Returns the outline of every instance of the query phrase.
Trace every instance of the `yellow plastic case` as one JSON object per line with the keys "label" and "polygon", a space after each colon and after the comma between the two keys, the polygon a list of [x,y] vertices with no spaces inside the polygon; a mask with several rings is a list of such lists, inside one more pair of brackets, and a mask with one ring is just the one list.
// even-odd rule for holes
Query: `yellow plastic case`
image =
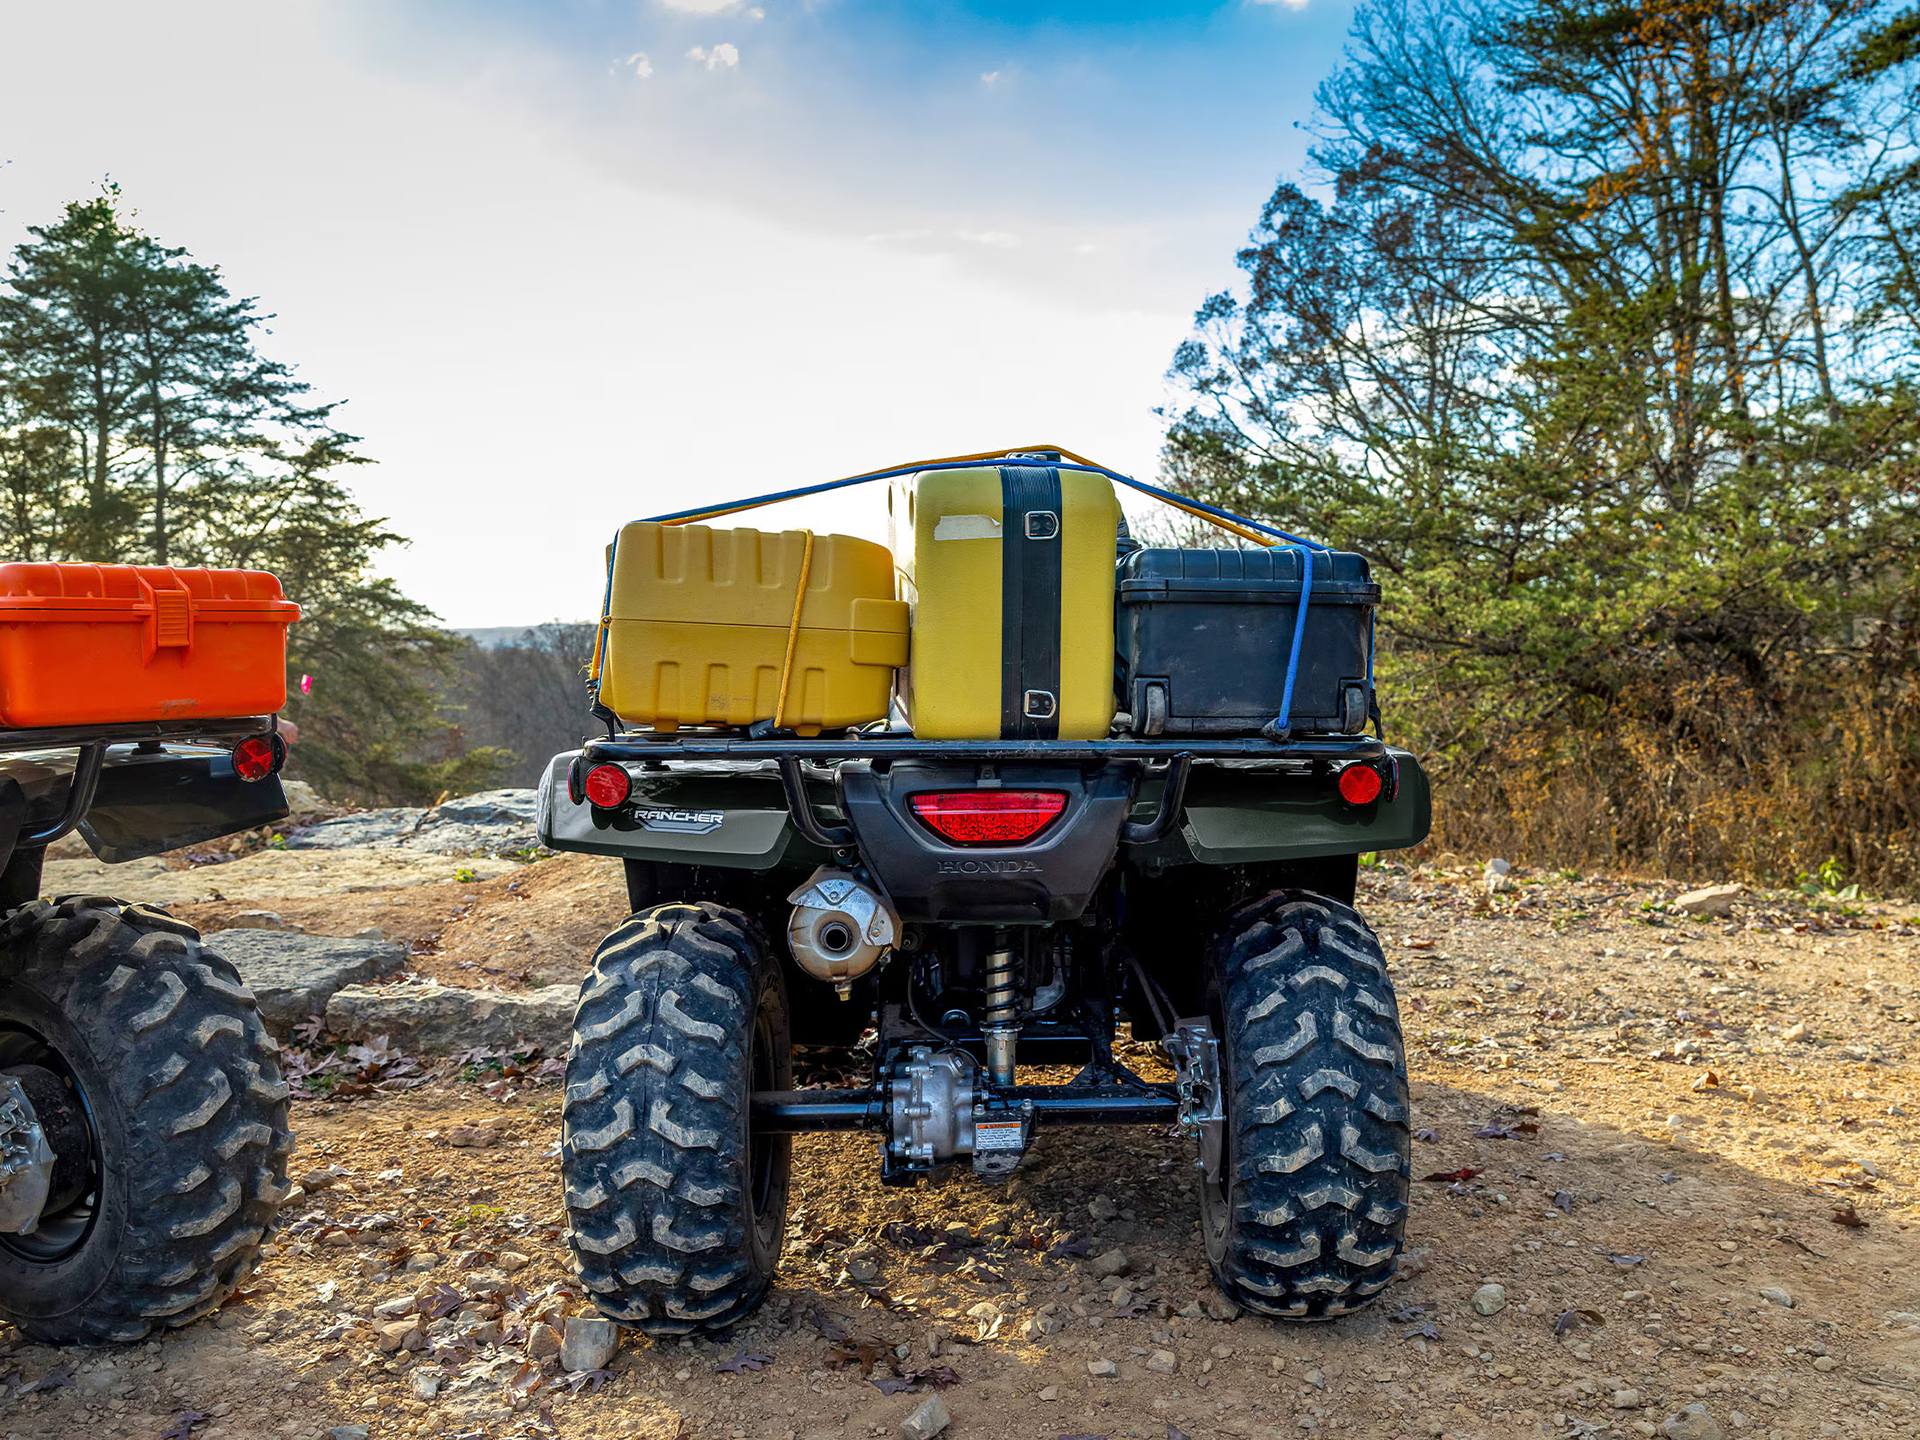
{"label": "yellow plastic case", "polygon": [[889,491],[890,529],[902,597],[912,606],[912,650],[907,696],[914,733],[922,739],[1093,739],[1107,736],[1114,716],[1114,612],[1116,537],[1121,511],[1109,480],[1036,462],[917,473]]}
{"label": "yellow plastic case", "polygon": [[[623,527],[611,551],[606,635],[599,699],[630,725],[664,731],[703,724],[746,725],[775,718],[807,538],[804,531],[764,532],[752,529],[633,522]],[[893,564],[887,548],[858,538],[830,534],[814,538],[782,723],[804,735],[863,724],[886,717],[897,667],[908,659],[908,606],[894,597]]]}

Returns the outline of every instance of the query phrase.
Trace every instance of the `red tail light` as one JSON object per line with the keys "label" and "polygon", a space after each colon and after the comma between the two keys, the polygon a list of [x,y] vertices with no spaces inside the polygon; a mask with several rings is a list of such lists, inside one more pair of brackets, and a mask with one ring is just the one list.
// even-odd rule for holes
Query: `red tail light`
{"label": "red tail light", "polygon": [[1358,806],[1371,803],[1381,795],[1383,788],[1383,781],[1378,771],[1364,762],[1346,765],[1339,774],[1337,784],[1340,795],[1347,803]]}
{"label": "red tail light", "polygon": [[586,773],[584,785],[587,800],[595,807],[606,809],[617,808],[628,800],[631,789],[631,779],[623,767],[613,764],[599,764]]}
{"label": "red tail light", "polygon": [[281,768],[286,758],[286,744],[278,734],[261,734],[245,738],[232,748],[231,757],[235,772],[243,781],[256,782],[271,776]]}
{"label": "red tail light", "polygon": [[1034,838],[1056,819],[1066,806],[1066,793],[1053,791],[971,790],[952,792],[924,792],[911,796],[912,810],[929,828],[955,845],[1018,845]]}

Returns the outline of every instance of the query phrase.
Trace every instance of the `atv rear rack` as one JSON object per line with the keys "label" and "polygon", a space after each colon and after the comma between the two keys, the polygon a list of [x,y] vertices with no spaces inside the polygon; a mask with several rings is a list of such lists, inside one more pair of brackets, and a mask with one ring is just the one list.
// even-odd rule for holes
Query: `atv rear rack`
{"label": "atv rear rack", "polygon": [[891,734],[857,734],[832,738],[766,737],[680,731],[654,735],[639,731],[584,742],[589,761],[661,761],[679,759],[795,760],[824,762],[845,759],[927,759],[997,761],[1048,761],[1220,759],[1325,762],[1385,759],[1388,752],[1382,741],[1364,736],[1332,736],[1275,740],[1255,736],[1135,738],[1096,740],[934,740]]}
{"label": "atv rear rack", "polygon": [[928,740],[910,736],[856,734],[838,738],[758,737],[680,732],[651,735],[643,732],[584,742],[582,764],[637,762],[663,766],[670,760],[732,760],[747,763],[774,761],[778,766],[789,813],[799,834],[812,844],[831,851],[845,850],[856,842],[849,826],[821,824],[808,800],[802,764],[835,762],[849,759],[1002,762],[1064,762],[1122,760],[1163,763],[1165,784],[1152,819],[1126,822],[1121,835],[1128,844],[1149,845],[1164,838],[1177,825],[1194,759],[1265,761],[1310,774],[1337,764],[1394,763],[1382,741],[1362,736],[1277,740],[1261,737],[1187,737],[1077,741],[1041,740]]}

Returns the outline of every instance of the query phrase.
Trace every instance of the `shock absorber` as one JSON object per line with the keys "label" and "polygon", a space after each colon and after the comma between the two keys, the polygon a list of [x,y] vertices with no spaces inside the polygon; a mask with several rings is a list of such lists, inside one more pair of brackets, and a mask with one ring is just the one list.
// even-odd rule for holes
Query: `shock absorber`
{"label": "shock absorber", "polygon": [[1008,931],[996,928],[993,938],[993,946],[985,961],[985,983],[986,1001],[982,1028],[990,1077],[996,1085],[1014,1084],[1015,1055],[1019,1029],[1019,1003],[1013,953]]}

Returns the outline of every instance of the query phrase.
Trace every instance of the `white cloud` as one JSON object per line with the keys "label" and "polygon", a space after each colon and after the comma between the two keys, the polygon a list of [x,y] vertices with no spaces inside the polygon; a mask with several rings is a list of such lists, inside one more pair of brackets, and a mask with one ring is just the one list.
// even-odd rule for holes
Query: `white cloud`
{"label": "white cloud", "polygon": [[976,232],[962,231],[957,234],[963,240],[990,248],[1003,249],[1015,248],[1021,243],[1019,237],[1008,232],[994,231],[984,231]]}
{"label": "white cloud", "polygon": [[666,8],[687,13],[706,15],[716,14],[732,8],[737,4],[739,0],[659,0]]}
{"label": "white cloud", "polygon": [[631,70],[636,77],[642,79],[650,78],[653,73],[653,66],[645,52],[636,52],[626,57],[617,59],[610,65],[610,73],[617,73],[623,70]]}
{"label": "white cloud", "polygon": [[730,43],[723,42],[710,48],[696,45],[687,52],[688,58],[704,63],[709,70],[738,67],[739,53],[736,47]]}
{"label": "white cloud", "polygon": [[980,75],[980,79],[985,85],[992,86],[996,84],[1001,77],[1001,72],[997,70],[985,72]]}
{"label": "white cloud", "polygon": [[1249,4],[1270,6],[1278,4],[1282,4],[1290,10],[1298,11],[1306,9],[1310,0],[1246,0]]}

